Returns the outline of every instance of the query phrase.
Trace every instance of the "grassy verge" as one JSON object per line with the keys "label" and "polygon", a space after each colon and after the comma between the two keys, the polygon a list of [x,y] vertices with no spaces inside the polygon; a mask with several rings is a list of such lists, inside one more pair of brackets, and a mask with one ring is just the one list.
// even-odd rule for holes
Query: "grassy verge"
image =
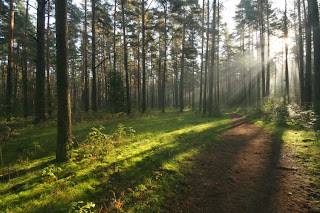
{"label": "grassy verge", "polygon": [[44,127],[31,125],[15,130],[19,135],[8,139],[5,143],[1,142],[3,158],[3,166],[0,171],[0,212],[97,212],[101,210],[109,212],[158,212],[166,207],[173,200],[183,184],[187,182],[185,175],[189,172],[191,167],[190,159],[219,140],[218,135],[228,127],[228,115],[218,119],[206,118],[195,112],[176,113],[172,110],[165,113],[153,112],[144,117],[121,118],[86,122],[82,122],[73,126],[74,146],[71,159],[67,162],[62,164],[54,164],[56,136],[56,129],[50,126]]}

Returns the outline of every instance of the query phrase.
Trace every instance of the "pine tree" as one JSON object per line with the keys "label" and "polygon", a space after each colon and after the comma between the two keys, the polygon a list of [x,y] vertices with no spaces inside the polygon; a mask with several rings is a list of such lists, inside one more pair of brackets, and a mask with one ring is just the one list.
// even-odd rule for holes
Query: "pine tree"
{"label": "pine tree", "polygon": [[37,17],[37,56],[36,69],[37,67],[36,76],[36,87],[35,108],[35,122],[44,121],[46,120],[45,111],[45,56],[45,9],[46,1],[44,0],[38,0]]}
{"label": "pine tree", "polygon": [[55,4],[56,22],[56,47],[57,51],[56,60],[60,62],[57,65],[57,86],[58,108],[58,129],[57,142],[56,161],[61,162],[65,161],[69,158],[68,151],[71,141],[71,106],[70,102],[69,81],[69,74],[68,69],[69,65],[68,58],[68,36],[67,13],[67,0],[56,0]]}

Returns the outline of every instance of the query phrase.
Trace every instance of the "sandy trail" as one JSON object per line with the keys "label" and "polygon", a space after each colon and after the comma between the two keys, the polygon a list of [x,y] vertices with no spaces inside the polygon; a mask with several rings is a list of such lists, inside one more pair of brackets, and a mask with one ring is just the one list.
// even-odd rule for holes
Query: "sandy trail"
{"label": "sandy trail", "polygon": [[254,213],[261,212],[315,212],[310,210],[306,202],[306,198],[308,195],[305,177],[301,168],[299,168],[288,147],[284,146],[282,142],[277,140],[269,133],[256,126],[251,122],[235,114],[231,114],[232,118],[231,123],[232,127],[222,135],[222,142],[216,145],[215,147],[200,155],[195,159],[193,171],[191,176],[192,184],[184,189],[185,192],[182,199],[174,204],[170,212],[195,212],[199,213],[206,212],[250,212]]}

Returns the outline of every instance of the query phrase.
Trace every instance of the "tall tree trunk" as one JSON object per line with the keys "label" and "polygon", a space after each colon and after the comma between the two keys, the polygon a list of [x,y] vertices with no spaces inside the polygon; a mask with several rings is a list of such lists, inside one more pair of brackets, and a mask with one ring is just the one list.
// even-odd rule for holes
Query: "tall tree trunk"
{"label": "tall tree trunk", "polygon": [[145,2],[146,1],[142,0],[142,35],[142,79],[142,113],[144,113],[146,109],[146,76],[145,53],[145,11],[144,6]]}
{"label": "tall tree trunk", "polygon": [[203,58],[204,50],[204,24],[205,4],[205,0],[203,0],[202,15],[202,19],[201,36],[201,61],[200,82],[200,86],[199,90],[200,94],[199,101],[199,111],[203,110],[202,109],[202,95],[203,89],[202,91],[203,85],[203,64],[204,56]]}
{"label": "tall tree trunk", "polygon": [[13,81],[12,83],[13,77],[14,66],[13,51],[13,39],[14,19],[14,0],[10,0],[10,4],[9,21],[9,31],[8,50],[8,60],[7,77],[7,81],[6,100],[6,104],[7,108],[6,111],[9,119],[11,117],[12,113],[12,101],[13,85]]}
{"label": "tall tree trunk", "polygon": [[209,4],[209,0],[207,2],[207,24],[206,41],[206,50],[205,67],[204,85],[203,98],[203,114],[206,114],[207,110],[207,85],[208,81],[207,74],[208,69],[209,47],[209,21],[210,15],[209,11],[210,7]]}
{"label": "tall tree trunk", "polygon": [[96,73],[95,60],[96,48],[96,44],[95,39],[96,41],[95,22],[95,0],[92,0],[92,110],[95,112],[97,112],[97,82]]}
{"label": "tall tree trunk", "polygon": [[48,113],[50,117],[52,114],[52,105],[51,90],[50,73],[50,10],[51,6],[50,4],[50,0],[48,0],[48,10],[47,27],[47,95]]}
{"label": "tall tree trunk", "polygon": [[35,116],[36,114],[35,122],[43,121],[46,120],[45,113],[45,58],[45,7],[46,1],[44,0],[38,0],[37,17],[37,62],[36,69],[37,67],[36,74],[36,88],[35,109]]}
{"label": "tall tree trunk", "polygon": [[175,52],[175,58],[174,67],[175,83],[174,81],[175,89],[175,108],[178,108],[179,104],[179,96],[178,81],[178,54],[179,53]]}
{"label": "tall tree trunk", "polygon": [[[312,10],[312,22],[313,32],[314,62],[314,85],[313,83],[314,89],[314,109],[315,113],[319,118],[320,114],[320,64],[320,37],[319,22],[319,18],[318,1],[316,0],[308,0],[309,4],[308,5]],[[320,123],[318,120],[317,125],[318,130],[320,127]]]}
{"label": "tall tree trunk", "polygon": [[[1,85],[0,89],[1,89],[0,99],[1,103],[5,103],[5,94],[6,96],[5,91],[5,64],[3,63],[1,63],[0,70],[1,68],[1,73],[0,77],[1,81]],[[4,109],[5,111],[4,107],[0,107],[0,116],[3,116],[4,114]]]}
{"label": "tall tree trunk", "polygon": [[214,81],[215,81],[214,77],[215,71],[214,72],[215,66],[214,68],[215,52],[215,37],[216,31],[215,33],[216,27],[216,0],[214,0],[213,5],[213,9],[212,28],[212,36],[211,55],[211,63],[209,77],[209,97],[208,110],[210,118],[212,115],[213,117],[213,103],[214,85]]}
{"label": "tall tree trunk", "polygon": [[124,65],[125,69],[126,83],[126,90],[127,108],[127,114],[130,115],[131,111],[130,95],[129,84],[129,76],[128,71],[129,73],[128,66],[127,46],[126,35],[126,31],[125,27],[126,25],[125,14],[124,7],[125,1],[123,0],[121,0],[122,14],[123,28],[123,32],[124,46],[123,44],[124,52]]}
{"label": "tall tree trunk", "polygon": [[[241,79],[241,75],[243,79],[242,81],[243,87],[242,92],[240,96],[241,98],[242,96],[242,102],[243,106],[246,106],[247,99],[246,94],[247,90],[246,85],[246,67],[244,62],[242,62],[242,72],[239,77],[239,82]],[[245,59],[245,27],[246,26],[242,25],[242,36],[240,44],[242,47],[242,58]]]}
{"label": "tall tree trunk", "polygon": [[[288,44],[286,41],[285,46],[285,90],[286,98],[285,103],[290,104],[289,84],[289,79],[288,62]],[[285,0],[285,11],[284,24],[285,38],[288,38],[287,18],[287,0]]]}
{"label": "tall tree trunk", "polygon": [[139,38],[140,34],[138,31],[138,46],[137,50],[138,52],[137,56],[138,64],[137,76],[138,86],[137,84],[138,88],[138,110],[140,113],[141,109],[141,80],[140,65],[140,40]]}
{"label": "tall tree trunk", "polygon": [[151,51],[150,62],[151,77],[152,81],[151,90],[150,89],[151,93],[151,108],[154,108],[155,104],[154,101],[155,87],[154,82],[155,80],[154,75],[155,77],[154,73],[152,56],[153,53]]}
{"label": "tall tree trunk", "polygon": [[219,51],[220,39],[220,0],[218,0],[218,12],[217,19],[218,17],[217,24],[218,24],[217,29],[217,36],[218,34],[217,43],[217,63],[216,80],[216,94],[215,113],[216,111],[217,115],[220,115],[220,55]]}
{"label": "tall tree trunk", "polygon": [[23,70],[22,74],[23,88],[23,107],[24,117],[26,117],[29,115],[28,96],[28,83],[27,64],[27,51],[28,47],[27,43],[28,39],[28,32],[27,34],[28,26],[28,16],[29,0],[27,0],[26,3],[26,13],[25,20],[24,37],[23,56]]}
{"label": "tall tree trunk", "polygon": [[265,33],[264,21],[264,17],[263,12],[264,14],[263,0],[259,0],[260,4],[260,12],[259,10],[260,16],[260,36],[261,54],[261,77],[262,83],[261,87],[262,91],[262,96],[263,98],[267,95],[266,94],[265,87],[266,89],[265,82],[266,84],[265,77],[265,35],[264,37]]}
{"label": "tall tree trunk", "polygon": [[298,0],[298,6],[297,4],[298,10],[299,28],[299,72],[300,90],[300,95],[301,105],[304,106],[304,85],[304,54],[303,47],[302,30],[301,12],[301,2],[302,1]]}
{"label": "tall tree trunk", "polygon": [[85,107],[85,111],[88,112],[89,110],[89,81],[88,64],[88,42],[87,25],[87,0],[85,0],[85,9],[84,32],[84,68],[85,86],[84,92],[85,104],[84,102]]}
{"label": "tall tree trunk", "polygon": [[76,70],[75,66],[76,66],[75,58],[76,60],[75,55],[75,51],[73,48],[73,52],[72,56],[73,54],[72,63],[72,71],[71,69],[72,79],[71,77],[72,81],[71,83],[72,91],[72,96],[69,98],[74,100],[71,102],[73,103],[73,107],[72,107],[74,111],[77,111],[77,100],[76,83]]}
{"label": "tall tree trunk", "polygon": [[166,80],[167,58],[167,3],[168,2],[164,1],[164,14],[165,18],[164,41],[164,69],[163,73],[162,88],[162,112],[165,112],[165,105],[166,103],[165,98],[165,94]]}
{"label": "tall tree trunk", "polygon": [[305,21],[305,28],[306,36],[305,34],[306,40],[306,61],[305,80],[305,90],[304,94],[305,98],[305,104],[307,109],[309,109],[311,108],[312,100],[312,95],[311,76],[311,68],[312,64],[311,51],[312,46],[311,43],[311,37],[312,13],[308,3],[308,14],[306,11],[305,1],[303,0],[304,9]]}
{"label": "tall tree trunk", "polygon": [[69,158],[68,151],[69,146],[71,142],[71,109],[70,102],[69,83],[68,60],[68,41],[67,34],[68,36],[67,15],[67,0],[56,0],[55,10],[56,16],[56,47],[57,51],[56,60],[60,63],[57,63],[57,86],[58,108],[58,129],[57,142],[56,161],[61,162],[65,161]]}
{"label": "tall tree trunk", "polygon": [[116,17],[117,13],[117,0],[115,0],[114,3],[114,21],[113,42],[114,43],[113,48],[114,48],[113,51],[113,70],[115,73],[116,69],[116,65],[117,61],[116,59],[117,57],[116,50],[116,21],[117,15]]}
{"label": "tall tree trunk", "polygon": [[180,83],[180,88],[179,92],[180,92],[179,96],[180,102],[179,109],[180,107],[180,112],[183,112],[184,108],[184,60],[185,46],[185,42],[186,20],[185,14],[184,13],[183,22],[183,33],[182,48],[181,55],[182,53],[181,60],[181,66]]}
{"label": "tall tree trunk", "polygon": [[19,88],[19,74],[20,66],[19,68],[20,54],[20,46],[19,42],[17,46],[16,61],[15,71],[14,84],[14,103],[15,113],[17,113],[19,108],[18,96]]}
{"label": "tall tree trunk", "polygon": [[[259,50],[260,49],[256,48],[257,64],[256,77],[257,75],[256,80],[256,103],[259,103],[261,98],[261,85],[260,87],[261,81],[261,73],[259,69],[260,69],[259,64],[259,59],[260,61],[259,54]],[[255,31],[255,39],[257,42],[258,44],[258,31]]]}
{"label": "tall tree trunk", "polygon": [[158,68],[158,106],[160,110],[162,105],[161,102],[162,104],[162,94],[161,96],[162,91],[161,86],[162,88],[161,69],[161,62],[162,58],[161,49],[161,36],[159,36],[159,53]]}
{"label": "tall tree trunk", "polygon": [[192,110],[195,110],[195,63],[193,60],[192,65]]}
{"label": "tall tree trunk", "polygon": [[270,95],[270,24],[269,15],[270,17],[269,10],[269,2],[270,1],[266,0],[266,5],[267,21],[267,43],[268,41],[267,48],[267,65],[266,82],[266,96],[269,97]]}
{"label": "tall tree trunk", "polygon": [[[248,78],[249,83],[248,88],[249,86],[248,91],[248,102],[250,106],[252,103],[252,67],[251,63],[252,63],[250,59],[249,62],[249,80]],[[250,26],[249,29],[249,39],[248,43],[249,47],[248,46],[249,52],[249,57],[251,58],[252,53],[251,48],[251,36],[252,34]]]}

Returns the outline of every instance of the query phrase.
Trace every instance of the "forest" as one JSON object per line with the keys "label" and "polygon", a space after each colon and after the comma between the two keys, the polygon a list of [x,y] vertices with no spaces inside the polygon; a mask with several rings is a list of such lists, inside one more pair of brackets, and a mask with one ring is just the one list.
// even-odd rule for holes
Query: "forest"
{"label": "forest", "polygon": [[320,212],[320,38],[319,5],[318,0],[70,0],[0,0],[0,212]]}

